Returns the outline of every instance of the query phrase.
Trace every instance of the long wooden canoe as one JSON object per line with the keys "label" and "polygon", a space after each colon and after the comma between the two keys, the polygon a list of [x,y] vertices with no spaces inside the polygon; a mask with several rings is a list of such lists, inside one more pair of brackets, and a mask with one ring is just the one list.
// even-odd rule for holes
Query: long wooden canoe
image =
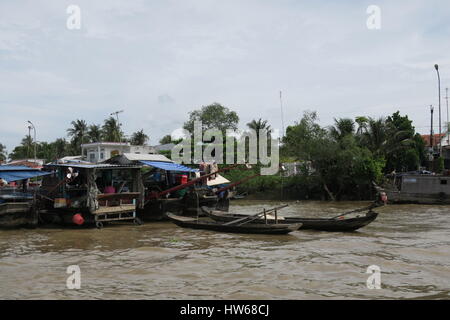
{"label": "long wooden canoe", "polygon": [[[339,232],[354,231],[367,225],[376,219],[379,213],[369,210],[367,212],[359,213],[355,216],[348,216],[344,215],[333,218],[315,218],[293,217],[281,217],[277,220],[283,224],[300,223],[302,224],[301,229],[307,229],[325,231],[334,231]],[[208,216],[218,222],[229,222],[237,219],[247,217],[243,214],[231,214],[220,211],[210,209],[202,206],[202,211]],[[266,220],[262,217],[258,217],[258,219],[253,220],[252,223],[257,224],[265,224]],[[272,218],[267,220],[267,224],[272,224],[276,221]]]}
{"label": "long wooden canoe", "polygon": [[254,234],[286,234],[297,230],[301,227],[301,223],[279,224],[262,224],[258,223],[232,224],[227,225],[211,220],[200,219],[176,215],[171,213],[167,213],[168,218],[177,225],[181,227],[197,229],[202,229],[223,232]]}

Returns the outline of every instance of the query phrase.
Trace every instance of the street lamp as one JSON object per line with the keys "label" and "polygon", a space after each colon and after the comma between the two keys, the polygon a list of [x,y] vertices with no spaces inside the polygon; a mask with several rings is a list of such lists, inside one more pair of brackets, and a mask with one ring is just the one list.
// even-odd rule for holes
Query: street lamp
{"label": "street lamp", "polygon": [[27,122],[32,126],[34,133],[34,161],[35,165],[37,163],[36,152],[36,129],[33,123],[32,122],[28,120]]}
{"label": "street lamp", "polygon": [[435,64],[434,66],[437,72],[438,80],[438,88],[439,106],[439,155],[441,155],[441,101],[440,84],[440,77],[438,64]]}

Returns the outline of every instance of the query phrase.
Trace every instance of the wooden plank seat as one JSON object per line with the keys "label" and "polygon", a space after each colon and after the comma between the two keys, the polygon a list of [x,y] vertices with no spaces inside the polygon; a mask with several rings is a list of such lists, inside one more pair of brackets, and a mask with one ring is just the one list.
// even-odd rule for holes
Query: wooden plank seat
{"label": "wooden plank seat", "polygon": [[119,213],[132,212],[136,210],[136,208],[135,204],[121,204],[123,205],[115,206],[100,206],[98,210],[96,210],[92,213],[96,215],[110,214],[115,213]]}
{"label": "wooden plank seat", "polygon": [[0,215],[3,214],[20,213],[29,211],[31,208],[32,204],[28,202],[18,202],[12,203],[14,202],[9,202],[7,203],[1,203],[0,206]]}
{"label": "wooden plank seat", "polygon": [[139,192],[126,192],[122,193],[112,193],[108,194],[106,193],[98,194],[97,197],[98,200],[132,200],[138,198],[139,198],[140,194]]}

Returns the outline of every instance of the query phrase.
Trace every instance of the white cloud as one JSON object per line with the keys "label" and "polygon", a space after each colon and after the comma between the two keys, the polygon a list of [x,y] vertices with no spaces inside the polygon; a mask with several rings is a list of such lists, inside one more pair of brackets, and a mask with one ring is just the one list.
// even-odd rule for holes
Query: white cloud
{"label": "white cloud", "polygon": [[[8,124],[2,128],[1,141],[11,149],[24,136],[24,124],[29,118],[40,125],[41,137],[51,140],[64,135],[71,120],[82,118],[89,123],[101,123],[112,111],[124,109],[121,119],[128,134],[143,128],[155,144],[163,136],[182,126],[190,111],[212,102],[219,102],[238,112],[242,126],[254,118],[268,118],[273,128],[280,128],[279,90],[283,90],[285,122],[286,126],[299,119],[305,109],[317,110],[324,125],[331,124],[334,118],[366,114],[372,116],[387,115],[398,110],[408,114],[420,130],[428,133],[428,104],[437,104],[436,75],[432,65],[439,62],[443,88],[448,87],[450,61],[448,57],[450,24],[447,18],[450,5],[444,2],[412,1],[378,1],[382,15],[382,29],[377,31],[366,29],[366,7],[373,3],[348,1],[332,3],[328,1],[304,2],[290,0],[274,1],[142,1],[77,1],[82,13],[82,29],[71,31],[66,28],[67,8],[73,1],[48,1],[1,2],[0,7],[0,119]],[[11,113],[11,107],[21,111]]]}

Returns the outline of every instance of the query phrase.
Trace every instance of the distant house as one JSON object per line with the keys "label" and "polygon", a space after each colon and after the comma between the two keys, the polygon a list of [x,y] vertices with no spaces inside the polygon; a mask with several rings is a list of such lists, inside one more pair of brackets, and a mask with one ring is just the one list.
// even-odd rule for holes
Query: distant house
{"label": "distant house", "polygon": [[421,135],[422,138],[425,143],[425,147],[428,148],[430,148],[432,144],[433,146],[433,147],[438,145],[441,138],[444,146],[444,141],[446,141],[445,136],[447,135],[443,133],[439,134],[433,134],[433,141],[431,141],[431,135]]}
{"label": "distant house", "polygon": [[42,159],[15,159],[17,160],[12,160],[5,164],[9,165],[20,166],[24,166],[35,169],[40,169],[42,168],[44,164],[44,160]]}
{"label": "distant house", "polygon": [[106,163],[124,165],[129,165],[138,164],[142,161],[161,162],[173,163],[174,162],[163,155],[159,154],[141,154],[125,153],[120,155],[112,157],[104,162]]}
{"label": "distant house", "polygon": [[[432,142],[429,135],[421,135],[422,139],[424,140],[426,149],[428,150],[429,160],[435,159],[440,156],[440,151],[442,151],[441,155],[444,160],[444,169],[450,169],[450,133],[442,133],[440,134],[434,134]],[[441,144],[441,150],[439,150],[439,144]],[[433,146],[433,148],[430,147]]]}
{"label": "distant house", "polygon": [[154,148],[158,153],[162,151],[170,151],[174,148],[175,144],[173,143],[169,143],[165,144],[154,146]]}
{"label": "distant house", "polygon": [[144,145],[139,146],[135,145],[132,145],[128,142],[97,142],[95,143],[81,144],[82,150],[82,154],[88,162],[95,163],[102,162],[112,157],[126,153],[139,154],[156,154],[155,148],[150,146]]}
{"label": "distant house", "polygon": [[311,162],[307,161],[300,161],[296,162],[285,162],[281,164],[281,171],[283,176],[287,177],[299,175],[304,171],[301,169],[307,169],[307,172],[312,173],[316,172],[315,171],[311,164]]}

